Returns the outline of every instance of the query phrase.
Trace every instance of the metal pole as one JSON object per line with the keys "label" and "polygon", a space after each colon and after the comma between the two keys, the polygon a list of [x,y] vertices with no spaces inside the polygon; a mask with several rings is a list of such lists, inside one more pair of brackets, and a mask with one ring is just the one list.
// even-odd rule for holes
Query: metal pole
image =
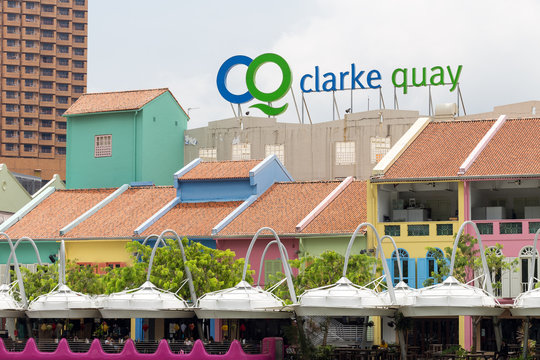
{"label": "metal pole", "polygon": [[[267,251],[271,245],[276,244],[277,244],[277,240],[273,240],[267,244],[262,254],[261,259],[258,276],[257,285],[259,286],[264,263],[264,261]],[[288,262],[289,260],[288,253],[287,253],[285,248],[284,248],[287,264],[290,268],[290,264]],[[282,244],[278,244],[278,246],[285,246]]]}
{"label": "metal pole", "polygon": [[[38,262],[39,265],[43,265],[41,259],[39,252],[35,243],[31,238],[27,237],[22,237],[17,240],[14,246],[14,252],[15,252],[20,242],[25,240],[30,242],[35,252]],[[6,265],[6,269],[4,283],[8,284],[7,280],[9,279],[9,269],[14,253],[10,253]]]}
{"label": "metal pole", "polygon": [[291,88],[291,92],[295,107],[297,115],[299,122],[299,123],[303,123],[302,122],[300,118],[300,114],[298,108],[297,103],[294,92],[292,86]]}
{"label": "metal pole", "polygon": [[0,232],[0,238],[1,236],[5,237],[10,247],[11,253],[13,254],[13,258],[15,269],[15,271],[17,278],[19,286],[19,289],[23,303],[23,307],[27,307],[28,303],[28,302],[25,291],[22,274],[21,274],[17,257],[16,256],[14,247],[13,242],[12,242],[10,237],[4,232]]}
{"label": "metal pole", "polygon": [[[402,266],[398,249],[396,243],[393,238],[389,235],[384,235],[381,239],[381,245],[383,241],[383,240],[387,238],[391,240],[395,250],[396,255],[396,259],[398,264],[399,278],[401,283],[403,281],[403,277]],[[377,249],[377,253],[379,250],[379,246]]]}

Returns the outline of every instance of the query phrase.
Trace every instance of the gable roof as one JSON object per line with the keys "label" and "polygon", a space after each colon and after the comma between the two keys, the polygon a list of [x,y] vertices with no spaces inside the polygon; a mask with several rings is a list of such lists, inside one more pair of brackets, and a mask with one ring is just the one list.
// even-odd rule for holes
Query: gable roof
{"label": "gable roof", "polygon": [[480,121],[453,121],[431,122],[402,153],[394,162],[382,177],[382,179],[429,178],[442,177],[456,177],[460,166],[493,124],[495,120],[482,120]]}
{"label": "gable roof", "polygon": [[239,201],[230,201],[228,202],[214,202],[192,203],[181,203],[177,205],[142,233],[143,237],[153,234],[158,234],[167,229],[174,229],[180,236],[201,237],[211,237],[211,229],[243,202]]}
{"label": "gable roof", "polygon": [[130,187],[120,195],[94,214],[66,233],[62,238],[131,238],[136,228],[176,196],[176,190],[171,186],[154,186],[148,187],[144,186],[142,187]]}
{"label": "gable roof", "polygon": [[352,234],[358,225],[367,221],[367,192],[366,181],[354,181],[346,187],[316,218],[301,231],[301,234]]}
{"label": "gable roof", "polygon": [[65,112],[64,115],[70,115],[118,111],[138,110],[148,103],[169,90],[165,87],[160,89],[138,90],[113,92],[93,93],[82,94]]}
{"label": "gable roof", "polygon": [[180,177],[179,180],[192,180],[223,179],[234,179],[249,178],[250,174],[248,172],[263,160],[244,160],[242,161],[224,161],[202,162]]}
{"label": "gable roof", "polygon": [[252,204],[229,224],[224,229],[219,232],[217,236],[230,236],[253,235],[263,226],[268,226],[272,228],[279,234],[296,234],[296,225],[303,219],[331,192],[341,183],[338,181],[328,181],[326,182],[291,182],[275,183]]}
{"label": "gable roof", "polygon": [[59,238],[59,230],[71,222],[112,193],[116,189],[79,189],[75,190],[57,190],[15,224],[6,230],[7,235],[14,239],[27,236],[33,239],[52,239]]}

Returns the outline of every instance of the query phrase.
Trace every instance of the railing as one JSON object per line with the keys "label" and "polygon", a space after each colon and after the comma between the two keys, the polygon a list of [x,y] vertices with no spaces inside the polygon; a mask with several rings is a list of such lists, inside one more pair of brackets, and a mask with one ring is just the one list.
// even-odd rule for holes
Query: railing
{"label": "railing", "polygon": [[453,232],[457,230],[457,221],[428,221],[426,222],[393,222],[387,223],[381,222],[377,225],[381,232],[392,237],[407,236],[416,236],[420,237],[435,236],[453,236]]}
{"label": "railing", "polygon": [[121,343],[106,344],[95,338],[92,342],[80,341],[68,341],[64,338],[58,343],[51,341],[40,341],[37,345],[34,339],[30,339],[26,342],[15,342],[8,339],[0,339],[0,359],[18,359],[23,360],[38,359],[49,359],[52,352],[56,358],[104,359],[111,358],[125,360],[148,359],[161,359],[159,360],[194,358],[203,360],[212,359],[234,360],[238,359],[253,360],[271,360],[275,359],[276,354],[283,345],[281,338],[265,338],[262,342],[263,353],[258,353],[259,347],[252,344],[244,344],[244,350],[240,343],[236,340],[231,343],[214,343],[203,345],[202,341],[198,340],[192,345],[186,345],[180,342],[170,343],[165,340],[157,342],[141,342],[135,343],[131,340]]}
{"label": "railing", "polygon": [[540,227],[540,219],[506,219],[502,220],[473,220],[477,225],[479,230],[482,235],[519,235],[528,234],[532,237]]}

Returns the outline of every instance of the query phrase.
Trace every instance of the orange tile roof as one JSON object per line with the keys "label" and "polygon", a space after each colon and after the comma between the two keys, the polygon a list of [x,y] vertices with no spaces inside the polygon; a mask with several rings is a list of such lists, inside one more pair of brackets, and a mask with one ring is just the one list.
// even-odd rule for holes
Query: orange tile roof
{"label": "orange tile roof", "polygon": [[456,177],[460,166],[481,139],[494,123],[494,120],[482,120],[480,121],[462,121],[432,122],[426,127],[384,174],[383,179],[423,178],[446,177]]}
{"label": "orange tile roof", "polygon": [[303,234],[352,234],[358,225],[363,222],[367,221],[367,196],[366,181],[354,181],[340,194],[309,224],[300,232]]}
{"label": "orange tile roof", "polygon": [[144,231],[142,236],[145,237],[151,234],[158,234],[167,229],[173,229],[181,236],[204,237],[210,237],[212,228],[215,226],[243,202],[239,201],[232,201],[230,202],[185,203],[178,204],[161,218]]}
{"label": "orange tile roof", "polygon": [[249,171],[263,160],[246,160],[244,161],[236,161],[202,162],[200,163],[180,178],[182,180],[191,180],[214,179],[228,179],[249,178]]}
{"label": "orange tile roof", "polygon": [[83,94],[65,112],[64,115],[84,114],[89,113],[132,110],[136,110],[141,108],[149,102],[169,90],[165,88],[160,89],[138,90],[114,92],[92,93]]}
{"label": "orange tile roof", "polygon": [[132,237],[136,228],[149,218],[170,201],[176,197],[176,190],[171,186],[153,186],[151,187],[133,187],[128,189],[119,196],[90,217],[65,234],[63,238],[121,238]]}
{"label": "orange tile roof", "polygon": [[221,231],[219,232],[218,236],[252,235],[256,233],[258,229],[264,226],[268,226],[272,228],[279,234],[292,234],[296,233],[296,225],[305,217],[332,191],[341,183],[338,181],[331,181],[327,182],[302,182],[276,183],[271,187],[243,212]]}
{"label": "orange tile roof", "polygon": [[59,238],[59,230],[81,215],[113,192],[116,189],[79,189],[75,190],[57,190],[42,202],[19,221],[5,232],[13,239],[27,236],[33,239],[50,239]]}
{"label": "orange tile roof", "polygon": [[503,175],[540,175],[540,119],[517,119],[513,120],[509,119],[504,124],[491,140],[465,174],[464,176]]}

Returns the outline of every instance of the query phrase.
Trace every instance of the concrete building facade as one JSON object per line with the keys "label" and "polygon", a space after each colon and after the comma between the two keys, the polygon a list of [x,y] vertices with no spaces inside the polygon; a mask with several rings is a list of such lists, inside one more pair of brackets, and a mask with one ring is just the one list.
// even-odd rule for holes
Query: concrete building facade
{"label": "concrete building facade", "polygon": [[41,177],[48,181],[55,174],[65,177],[66,140],[67,124],[62,115],[77,98],[86,91],[87,75],[87,45],[88,5],[87,0],[52,0],[20,1],[10,0],[0,2],[0,11],[2,42],[0,53],[0,87],[1,95],[0,118],[0,162],[4,163],[14,172]]}

